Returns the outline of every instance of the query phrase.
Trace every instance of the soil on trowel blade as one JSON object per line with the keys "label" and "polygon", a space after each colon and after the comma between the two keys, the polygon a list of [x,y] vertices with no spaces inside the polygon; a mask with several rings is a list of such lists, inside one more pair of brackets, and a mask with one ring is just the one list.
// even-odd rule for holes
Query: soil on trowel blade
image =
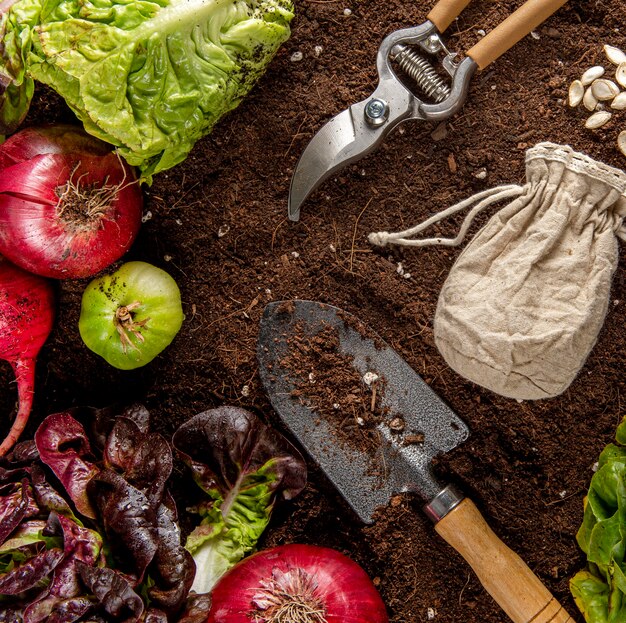
{"label": "soil on trowel blade", "polygon": [[[81,295],[89,280],[57,282],[57,323],[38,360],[34,409],[24,438],[30,437],[45,415],[77,405],[141,400],[151,411],[154,427],[168,437],[183,421],[206,409],[229,403],[250,409],[288,435],[270,405],[258,375],[256,349],[259,321],[267,302],[300,298],[333,304],[359,317],[397,351],[470,427],[470,439],[437,462],[438,478],[455,483],[473,499],[496,533],[519,554],[578,621],[582,621],[569,592],[569,580],[585,563],[575,538],[583,516],[583,499],[600,451],[613,437],[626,405],[626,247],[622,242],[606,318],[599,338],[574,383],[558,398],[533,402],[506,399],[463,379],[448,367],[434,344],[432,322],[442,284],[464,246],[397,250],[370,246],[367,233],[406,229],[476,192],[525,180],[524,153],[540,140],[567,144],[613,166],[624,168],[626,160],[614,145],[618,133],[626,127],[626,112],[615,111],[611,122],[595,131],[585,129],[586,110],[566,107],[567,86],[593,64],[606,65],[602,44],[626,48],[626,14],[622,2],[570,0],[556,15],[473,78],[464,108],[444,123],[407,122],[388,136],[380,150],[336,173],[307,200],[297,224],[286,219],[290,176],[309,139],[331,116],[371,94],[377,84],[376,53],[382,38],[394,30],[423,23],[433,3],[425,0],[297,0],[293,33],[254,90],[176,167],[157,176],[145,192],[144,224],[126,260],[145,260],[170,272],[180,287],[186,320],[173,343],[149,365],[134,371],[115,370],[84,346],[78,331]],[[335,547],[361,564],[377,585],[393,623],[503,623],[506,618],[459,555],[438,537],[413,496],[399,494],[371,525],[363,526],[312,462],[307,487],[295,500],[277,506],[259,547],[295,542]],[[463,53],[521,4],[523,0],[474,0],[446,32],[448,48]],[[39,84],[25,125],[77,120],[57,95]],[[17,397],[12,369],[4,362],[0,366],[2,433],[7,433]],[[184,531],[192,526],[186,498],[195,487],[178,461],[173,486]],[[457,214],[424,234],[454,238],[465,214]],[[355,391],[355,377],[332,386],[338,402]],[[495,209],[478,215],[467,236],[475,235]],[[360,389],[365,411],[369,405],[368,389]]]}

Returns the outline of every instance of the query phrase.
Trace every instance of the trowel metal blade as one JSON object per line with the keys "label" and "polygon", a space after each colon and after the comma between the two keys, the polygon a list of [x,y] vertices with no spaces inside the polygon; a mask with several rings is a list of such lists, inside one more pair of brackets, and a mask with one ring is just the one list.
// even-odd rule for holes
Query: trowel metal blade
{"label": "trowel metal blade", "polygon": [[[467,426],[437,395],[403,359],[377,335],[352,315],[335,307],[317,302],[296,300],[270,303],[266,308],[261,321],[257,353],[260,375],[273,407],[298,441],[333,483],[362,521],[370,524],[377,508],[386,504],[394,494],[410,490],[417,492],[429,503],[444,487],[433,478],[430,467],[433,456],[453,449],[470,435]],[[339,352],[352,357],[352,364],[362,377],[369,371],[385,381],[380,404],[386,415],[378,426],[380,442],[375,463],[382,469],[372,470],[372,456],[338,441],[332,425],[310,406],[293,395],[297,382],[283,365],[294,345],[294,337],[313,337],[330,326],[336,330],[339,341]],[[396,416],[405,420],[402,432],[393,432],[388,425]]]}

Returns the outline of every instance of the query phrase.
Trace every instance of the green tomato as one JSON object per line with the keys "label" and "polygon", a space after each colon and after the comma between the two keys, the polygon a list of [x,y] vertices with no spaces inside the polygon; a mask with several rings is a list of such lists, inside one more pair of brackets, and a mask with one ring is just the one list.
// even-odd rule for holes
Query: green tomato
{"label": "green tomato", "polygon": [[184,318],[179,289],[173,278],[163,270],[145,262],[135,261],[123,264],[114,274],[103,276],[92,281],[83,293],[79,323],[80,334],[87,347],[102,357],[111,365],[119,369],[130,370],[147,364],[171,343],[181,326]]}

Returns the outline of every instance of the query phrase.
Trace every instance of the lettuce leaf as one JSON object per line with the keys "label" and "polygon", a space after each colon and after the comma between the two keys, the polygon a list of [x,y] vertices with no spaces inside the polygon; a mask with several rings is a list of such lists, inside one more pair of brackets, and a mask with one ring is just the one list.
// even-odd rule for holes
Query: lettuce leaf
{"label": "lettuce leaf", "polygon": [[191,589],[197,593],[207,593],[225,572],[255,547],[256,543],[269,522],[277,498],[293,499],[306,484],[306,465],[298,451],[278,432],[262,423],[255,415],[241,408],[225,406],[199,413],[180,427],[173,436],[173,445],[191,469],[195,482],[208,494],[208,499],[197,508],[203,520],[189,536],[185,546],[193,555],[198,570]]}
{"label": "lettuce leaf", "polygon": [[0,55],[0,134],[12,132],[25,116],[33,91],[33,80],[47,84],[60,94],[81,121],[88,132],[116,146],[120,154],[131,164],[139,167],[146,182],[153,175],[182,161],[198,139],[208,133],[223,115],[237,106],[263,72],[279,47],[290,35],[289,23],[293,17],[292,0],[55,0],[17,0],[0,18],[0,34],[4,35]]}
{"label": "lettuce leaf", "polygon": [[577,542],[587,556],[588,568],[576,574],[570,582],[570,588],[576,603],[588,623],[623,623],[626,619],[626,420],[625,417],[616,432],[616,444],[609,444],[600,454],[597,470],[591,480],[589,491],[585,499],[583,522],[577,534]]}

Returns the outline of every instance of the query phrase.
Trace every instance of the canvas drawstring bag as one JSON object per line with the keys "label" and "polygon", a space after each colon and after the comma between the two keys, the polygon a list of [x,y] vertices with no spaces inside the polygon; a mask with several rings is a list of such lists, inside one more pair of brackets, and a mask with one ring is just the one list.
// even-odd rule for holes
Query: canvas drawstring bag
{"label": "canvas drawstring bag", "polygon": [[[471,240],[452,267],[440,294],[434,320],[435,343],[449,365],[462,376],[501,395],[517,399],[539,399],[558,395],[569,386],[584,363],[597,338],[608,308],[611,282],[619,258],[618,239],[626,240],[626,173],[597,161],[566,146],[540,143],[526,152],[526,182],[523,186],[509,185],[484,191],[435,215],[416,227],[397,233],[381,232],[370,234],[369,241],[377,245],[397,244],[409,246],[460,245],[476,214],[497,203],[507,202]],[[450,215],[471,208],[455,238],[414,239],[416,235]]]}

